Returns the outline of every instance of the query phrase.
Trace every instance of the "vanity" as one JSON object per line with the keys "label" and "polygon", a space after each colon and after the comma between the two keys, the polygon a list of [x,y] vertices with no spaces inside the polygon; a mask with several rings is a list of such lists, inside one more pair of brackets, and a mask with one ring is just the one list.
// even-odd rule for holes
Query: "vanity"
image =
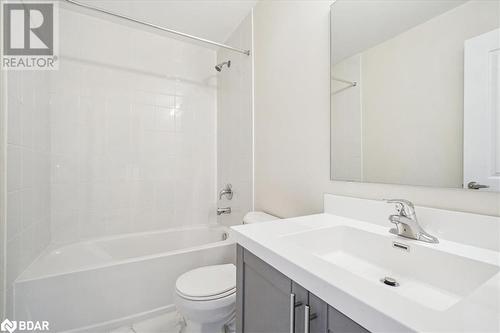
{"label": "vanity", "polygon": [[237,332],[430,332],[496,332],[500,330],[500,218],[422,207],[415,208],[419,223],[428,232],[438,239],[437,244],[406,238],[389,232],[391,226],[388,217],[395,212],[394,205],[378,200],[367,200],[326,194],[324,198],[324,213],[262,223],[232,227],[231,236],[237,241]]}
{"label": "vanity", "polygon": [[238,327],[242,328],[238,332],[301,332],[305,333],[312,332],[328,332],[337,333],[346,332],[370,332],[312,293],[241,246],[237,246],[238,283],[236,288],[241,291],[238,298]]}

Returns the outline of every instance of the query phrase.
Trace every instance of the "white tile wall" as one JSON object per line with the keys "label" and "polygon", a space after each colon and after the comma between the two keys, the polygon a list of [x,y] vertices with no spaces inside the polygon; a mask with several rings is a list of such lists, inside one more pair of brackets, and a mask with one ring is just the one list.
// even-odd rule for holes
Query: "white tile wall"
{"label": "white tile wall", "polygon": [[128,232],[138,232],[191,224],[215,223],[216,179],[216,113],[217,81],[213,67],[216,60],[216,51],[171,38],[61,8],[61,69],[51,77],[51,188],[52,238],[54,242],[69,242],[81,239]]}
{"label": "white tile wall", "polygon": [[7,316],[12,318],[13,291],[12,283],[51,241],[60,243],[127,232],[138,232],[192,224],[215,223],[216,191],[216,133],[217,79],[213,67],[216,61],[216,52],[196,45],[81,14],[65,9],[60,9],[60,29],[61,57],[60,70],[53,72],[12,72],[8,74],[5,92],[7,96],[7,168],[6,289],[0,291],[6,295]]}
{"label": "white tile wall", "polygon": [[50,243],[50,213],[49,209],[50,187],[49,159],[50,155],[48,142],[50,133],[46,119],[49,107],[48,90],[49,72],[27,72],[8,72],[7,77],[7,196],[6,204],[7,208],[6,229],[6,289],[7,299],[6,316],[12,318],[12,305],[11,298],[13,281],[40,253]]}
{"label": "white tile wall", "polygon": [[[218,191],[228,183],[232,184],[234,193],[233,199],[229,201],[225,198],[218,202],[219,207],[231,207],[233,212],[229,215],[222,215],[218,217],[218,222],[227,225],[233,225],[242,223],[243,216],[249,211],[253,210],[253,165],[252,102],[252,57],[220,49],[217,56],[218,63],[231,59],[231,68],[225,67],[218,75]],[[250,13],[242,22],[225,43],[244,49],[252,49],[252,17]]]}

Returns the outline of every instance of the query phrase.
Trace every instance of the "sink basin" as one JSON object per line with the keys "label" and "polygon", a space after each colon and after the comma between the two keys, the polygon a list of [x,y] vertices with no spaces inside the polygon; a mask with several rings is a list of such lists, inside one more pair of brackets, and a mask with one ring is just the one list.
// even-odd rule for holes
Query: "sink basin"
{"label": "sink basin", "polygon": [[[391,234],[384,235],[343,225],[281,236],[284,241],[289,242],[291,246],[299,247],[324,261],[328,265],[334,265],[359,277],[426,307],[434,310],[443,311],[451,307],[495,275],[499,270],[498,266],[424,246],[414,241],[409,242],[403,238],[395,238]],[[399,286],[391,286],[380,282],[385,276],[396,280]]]}

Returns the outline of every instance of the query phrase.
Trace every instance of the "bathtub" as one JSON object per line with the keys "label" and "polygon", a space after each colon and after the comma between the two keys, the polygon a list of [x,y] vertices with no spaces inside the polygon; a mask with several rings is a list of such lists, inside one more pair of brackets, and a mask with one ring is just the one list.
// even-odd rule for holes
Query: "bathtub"
{"label": "bathtub", "polygon": [[227,238],[227,228],[220,226],[209,226],[205,225],[104,238],[57,246],[50,246],[14,283],[14,306],[16,320],[46,320],[50,322],[51,331],[85,331],[98,332],[158,313],[173,310],[173,295],[176,278],[184,272],[199,266],[235,262],[235,246],[232,240]]}

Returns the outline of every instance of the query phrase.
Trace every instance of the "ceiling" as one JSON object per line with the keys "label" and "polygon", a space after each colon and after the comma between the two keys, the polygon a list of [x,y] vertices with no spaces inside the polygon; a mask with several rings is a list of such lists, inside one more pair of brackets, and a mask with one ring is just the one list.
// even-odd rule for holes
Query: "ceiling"
{"label": "ceiling", "polygon": [[77,0],[78,1],[90,5],[142,20],[171,29],[220,42],[224,42],[236,28],[239,24],[250,12],[257,0],[137,0]]}

